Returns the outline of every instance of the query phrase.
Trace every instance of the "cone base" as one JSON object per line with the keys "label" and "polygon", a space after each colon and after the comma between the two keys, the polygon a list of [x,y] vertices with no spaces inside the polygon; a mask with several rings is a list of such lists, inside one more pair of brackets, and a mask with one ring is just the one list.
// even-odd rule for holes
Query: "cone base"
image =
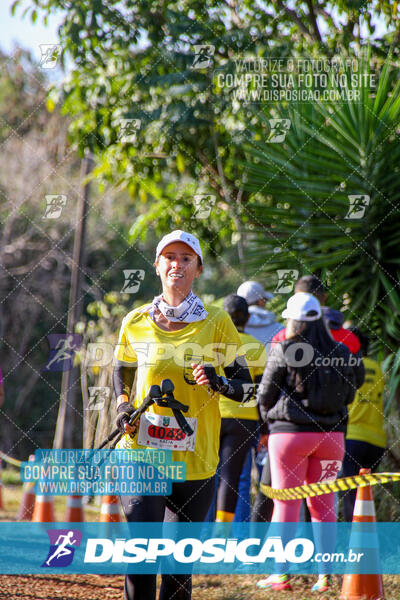
{"label": "cone base", "polygon": [[113,523],[120,522],[122,521],[120,516],[118,515],[101,515],[99,521],[99,522],[104,523]]}
{"label": "cone base", "polygon": [[52,504],[47,502],[38,504],[36,501],[32,517],[32,522],[55,522],[54,508]]}
{"label": "cone base", "polygon": [[68,513],[65,518],[65,522],[71,522],[75,523],[80,522],[84,522],[84,516],[83,511],[78,511],[76,512]]}
{"label": "cone base", "polygon": [[342,589],[340,595],[340,600],[384,600],[384,592],[382,576],[377,574],[350,574],[348,575],[344,575]]}
{"label": "cone base", "polygon": [[35,497],[34,495],[29,498],[29,497],[24,500],[23,501],[21,505],[17,516],[17,520],[21,520],[19,521],[26,520],[31,520],[33,515],[35,503]]}

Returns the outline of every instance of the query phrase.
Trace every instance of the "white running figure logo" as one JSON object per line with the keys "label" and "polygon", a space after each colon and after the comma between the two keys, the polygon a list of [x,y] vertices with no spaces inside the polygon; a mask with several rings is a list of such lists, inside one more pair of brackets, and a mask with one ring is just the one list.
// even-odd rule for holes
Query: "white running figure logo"
{"label": "white running figure logo", "polygon": [[52,560],[57,557],[59,558],[66,555],[71,554],[72,550],[65,546],[75,544],[77,540],[72,538],[74,534],[71,529],[67,534],[60,534],[56,542],[55,542],[58,546],[53,555],[49,557],[45,564],[49,565]]}
{"label": "white running figure logo", "polygon": [[46,367],[47,370],[49,370],[51,365],[56,362],[67,360],[71,360],[73,357],[76,348],[75,347],[73,339],[73,335],[69,335],[64,339],[60,339],[54,349],[58,350],[53,357],[49,362]]}

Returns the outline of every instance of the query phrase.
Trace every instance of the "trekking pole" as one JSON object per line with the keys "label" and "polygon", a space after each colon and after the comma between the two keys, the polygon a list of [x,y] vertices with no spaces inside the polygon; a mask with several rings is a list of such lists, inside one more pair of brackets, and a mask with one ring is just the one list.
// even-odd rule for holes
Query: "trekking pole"
{"label": "trekking pole", "polygon": [[[128,423],[132,426],[139,418],[156,400],[156,398],[160,398],[162,395],[162,393],[159,385],[152,385],[147,396],[145,398],[139,408],[135,409],[129,409],[132,410]],[[118,427],[114,430],[108,436],[97,449],[102,449],[110,441],[114,440],[112,447],[113,449],[125,433],[121,433]]]}
{"label": "trekking pole", "polygon": [[174,386],[173,381],[166,379],[161,381],[161,386],[162,396],[166,396],[166,398],[161,398],[156,400],[157,406],[167,407],[171,409],[178,424],[181,429],[189,436],[193,435],[193,430],[185,418],[182,412],[187,412],[189,407],[183,404],[176,400],[173,394]]}

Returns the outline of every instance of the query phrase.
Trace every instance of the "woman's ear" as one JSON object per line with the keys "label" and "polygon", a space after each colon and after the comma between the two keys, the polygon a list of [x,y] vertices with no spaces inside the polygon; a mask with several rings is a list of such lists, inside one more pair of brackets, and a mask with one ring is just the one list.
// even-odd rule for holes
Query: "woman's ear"
{"label": "woman's ear", "polygon": [[157,268],[157,262],[155,262],[154,264],[153,262],[154,269],[155,267],[156,275],[159,276],[160,276],[159,272]]}
{"label": "woman's ear", "polygon": [[197,272],[195,276],[195,278],[201,277],[200,276],[203,272],[203,265],[202,265],[198,267]]}

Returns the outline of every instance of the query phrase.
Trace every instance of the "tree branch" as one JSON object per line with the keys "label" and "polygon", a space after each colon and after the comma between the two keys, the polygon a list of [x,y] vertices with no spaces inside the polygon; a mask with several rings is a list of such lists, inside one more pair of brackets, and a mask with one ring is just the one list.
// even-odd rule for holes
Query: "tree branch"
{"label": "tree branch", "polygon": [[229,0],[225,0],[226,5],[229,7],[232,20],[232,21],[239,29],[243,29],[244,25],[238,14],[236,10],[237,6],[235,2],[230,2]]}
{"label": "tree branch", "polygon": [[317,24],[316,17],[314,11],[313,4],[313,0],[307,0],[307,3],[309,11],[309,19],[312,27],[314,31],[314,35],[317,37],[318,41],[322,44],[322,40],[320,32]]}
{"label": "tree branch", "polygon": [[277,6],[287,14],[296,24],[300,30],[302,32],[308,37],[310,41],[315,41],[312,34],[304,24],[300,18],[294,10],[288,8],[281,0],[277,0]]}
{"label": "tree branch", "polygon": [[328,22],[330,27],[335,30],[336,34],[340,32],[340,30],[336,25],[331,15],[321,6],[318,5],[314,7],[314,12],[319,15],[323,17]]}

